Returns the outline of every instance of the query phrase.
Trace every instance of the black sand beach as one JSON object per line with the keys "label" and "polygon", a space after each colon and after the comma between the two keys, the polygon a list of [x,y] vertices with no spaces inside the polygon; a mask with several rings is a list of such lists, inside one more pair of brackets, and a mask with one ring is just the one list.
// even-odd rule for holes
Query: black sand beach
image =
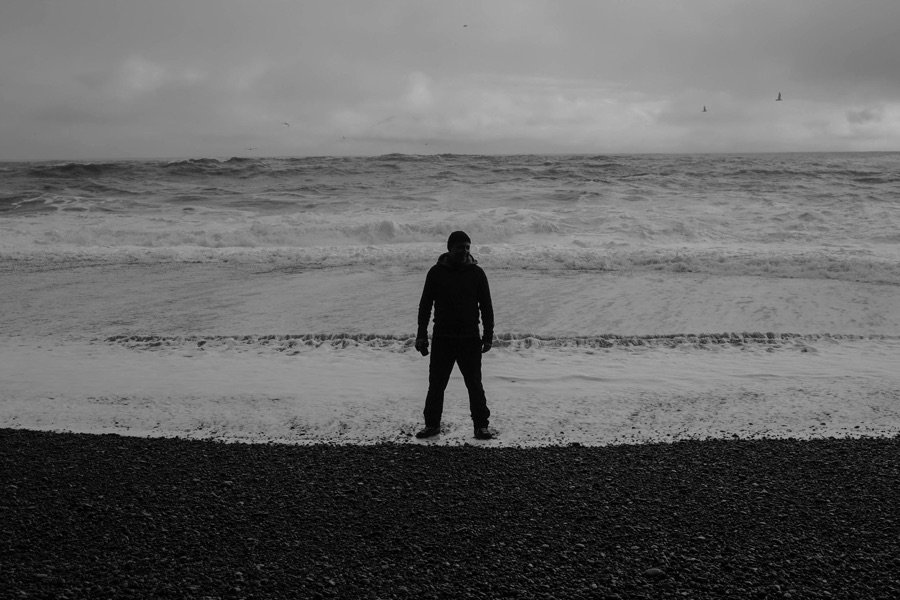
{"label": "black sand beach", "polygon": [[635,446],[498,449],[412,445],[346,446],[273,446],[55,433],[2,429],[0,435],[0,594],[5,598],[502,598],[900,598],[900,438],[841,440],[696,441]]}

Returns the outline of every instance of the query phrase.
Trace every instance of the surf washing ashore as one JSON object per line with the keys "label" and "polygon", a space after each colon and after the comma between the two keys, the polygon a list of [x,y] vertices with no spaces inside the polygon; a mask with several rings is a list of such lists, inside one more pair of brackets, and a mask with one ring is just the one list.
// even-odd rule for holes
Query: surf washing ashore
{"label": "surf washing ashore", "polygon": [[[417,304],[425,273],[440,254],[449,231],[463,229],[473,238],[472,252],[491,279],[498,344],[485,358],[485,387],[499,437],[488,446],[589,445],[718,437],[779,437],[880,436],[900,433],[900,378],[894,365],[900,342],[900,153],[575,156],[386,156],[366,158],[245,159],[66,163],[5,163],[0,166],[0,375],[3,381],[0,427],[291,443],[349,443],[406,442],[419,421],[428,363],[412,350]],[[448,387],[444,433],[432,444],[469,444],[464,385],[456,372]]]}

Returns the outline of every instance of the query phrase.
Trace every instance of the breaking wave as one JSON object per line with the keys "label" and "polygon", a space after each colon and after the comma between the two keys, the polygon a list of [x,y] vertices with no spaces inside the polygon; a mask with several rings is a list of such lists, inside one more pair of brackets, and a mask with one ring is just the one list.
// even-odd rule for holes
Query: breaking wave
{"label": "breaking wave", "polygon": [[229,261],[258,262],[263,267],[296,269],[378,265],[421,267],[432,263],[450,231],[462,229],[470,234],[477,259],[492,268],[604,271],[655,271],[825,279],[900,284],[900,210],[896,201],[900,174],[896,153],[774,155],[542,156],[389,155],[369,157],[241,158],[79,163],[5,163],[0,174],[0,258],[35,264],[77,262]]}

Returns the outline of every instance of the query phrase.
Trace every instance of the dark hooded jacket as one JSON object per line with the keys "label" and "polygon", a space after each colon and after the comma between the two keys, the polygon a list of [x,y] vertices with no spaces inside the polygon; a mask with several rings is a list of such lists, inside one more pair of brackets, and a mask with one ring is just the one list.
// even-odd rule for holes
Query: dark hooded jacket
{"label": "dark hooded jacket", "polygon": [[490,291],[486,275],[475,259],[470,254],[466,254],[466,260],[459,266],[454,265],[448,260],[449,252],[440,256],[436,264],[428,272],[418,311],[418,338],[426,338],[428,324],[432,306],[434,306],[434,336],[461,337],[479,337],[479,309],[481,314],[484,332],[483,339],[491,340],[493,336],[494,318]]}

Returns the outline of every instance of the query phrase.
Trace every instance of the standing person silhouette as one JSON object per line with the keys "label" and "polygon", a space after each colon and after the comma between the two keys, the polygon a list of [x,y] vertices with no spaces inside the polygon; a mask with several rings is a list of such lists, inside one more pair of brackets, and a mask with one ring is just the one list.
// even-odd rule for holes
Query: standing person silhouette
{"label": "standing person silhouette", "polygon": [[[468,391],[471,417],[473,421],[475,438],[484,440],[491,439],[492,435],[488,428],[490,415],[482,383],[481,354],[489,351],[492,345],[494,318],[491,297],[487,277],[469,252],[471,241],[468,235],[460,230],[450,234],[447,244],[448,249],[428,271],[418,310],[418,328],[415,347],[423,356],[428,354],[428,322],[434,305],[433,344],[429,368],[429,383],[424,412],[425,427],[416,434],[417,438],[428,438],[440,433],[444,394],[454,363],[458,364]],[[483,335],[479,334],[479,311],[483,327]]]}

